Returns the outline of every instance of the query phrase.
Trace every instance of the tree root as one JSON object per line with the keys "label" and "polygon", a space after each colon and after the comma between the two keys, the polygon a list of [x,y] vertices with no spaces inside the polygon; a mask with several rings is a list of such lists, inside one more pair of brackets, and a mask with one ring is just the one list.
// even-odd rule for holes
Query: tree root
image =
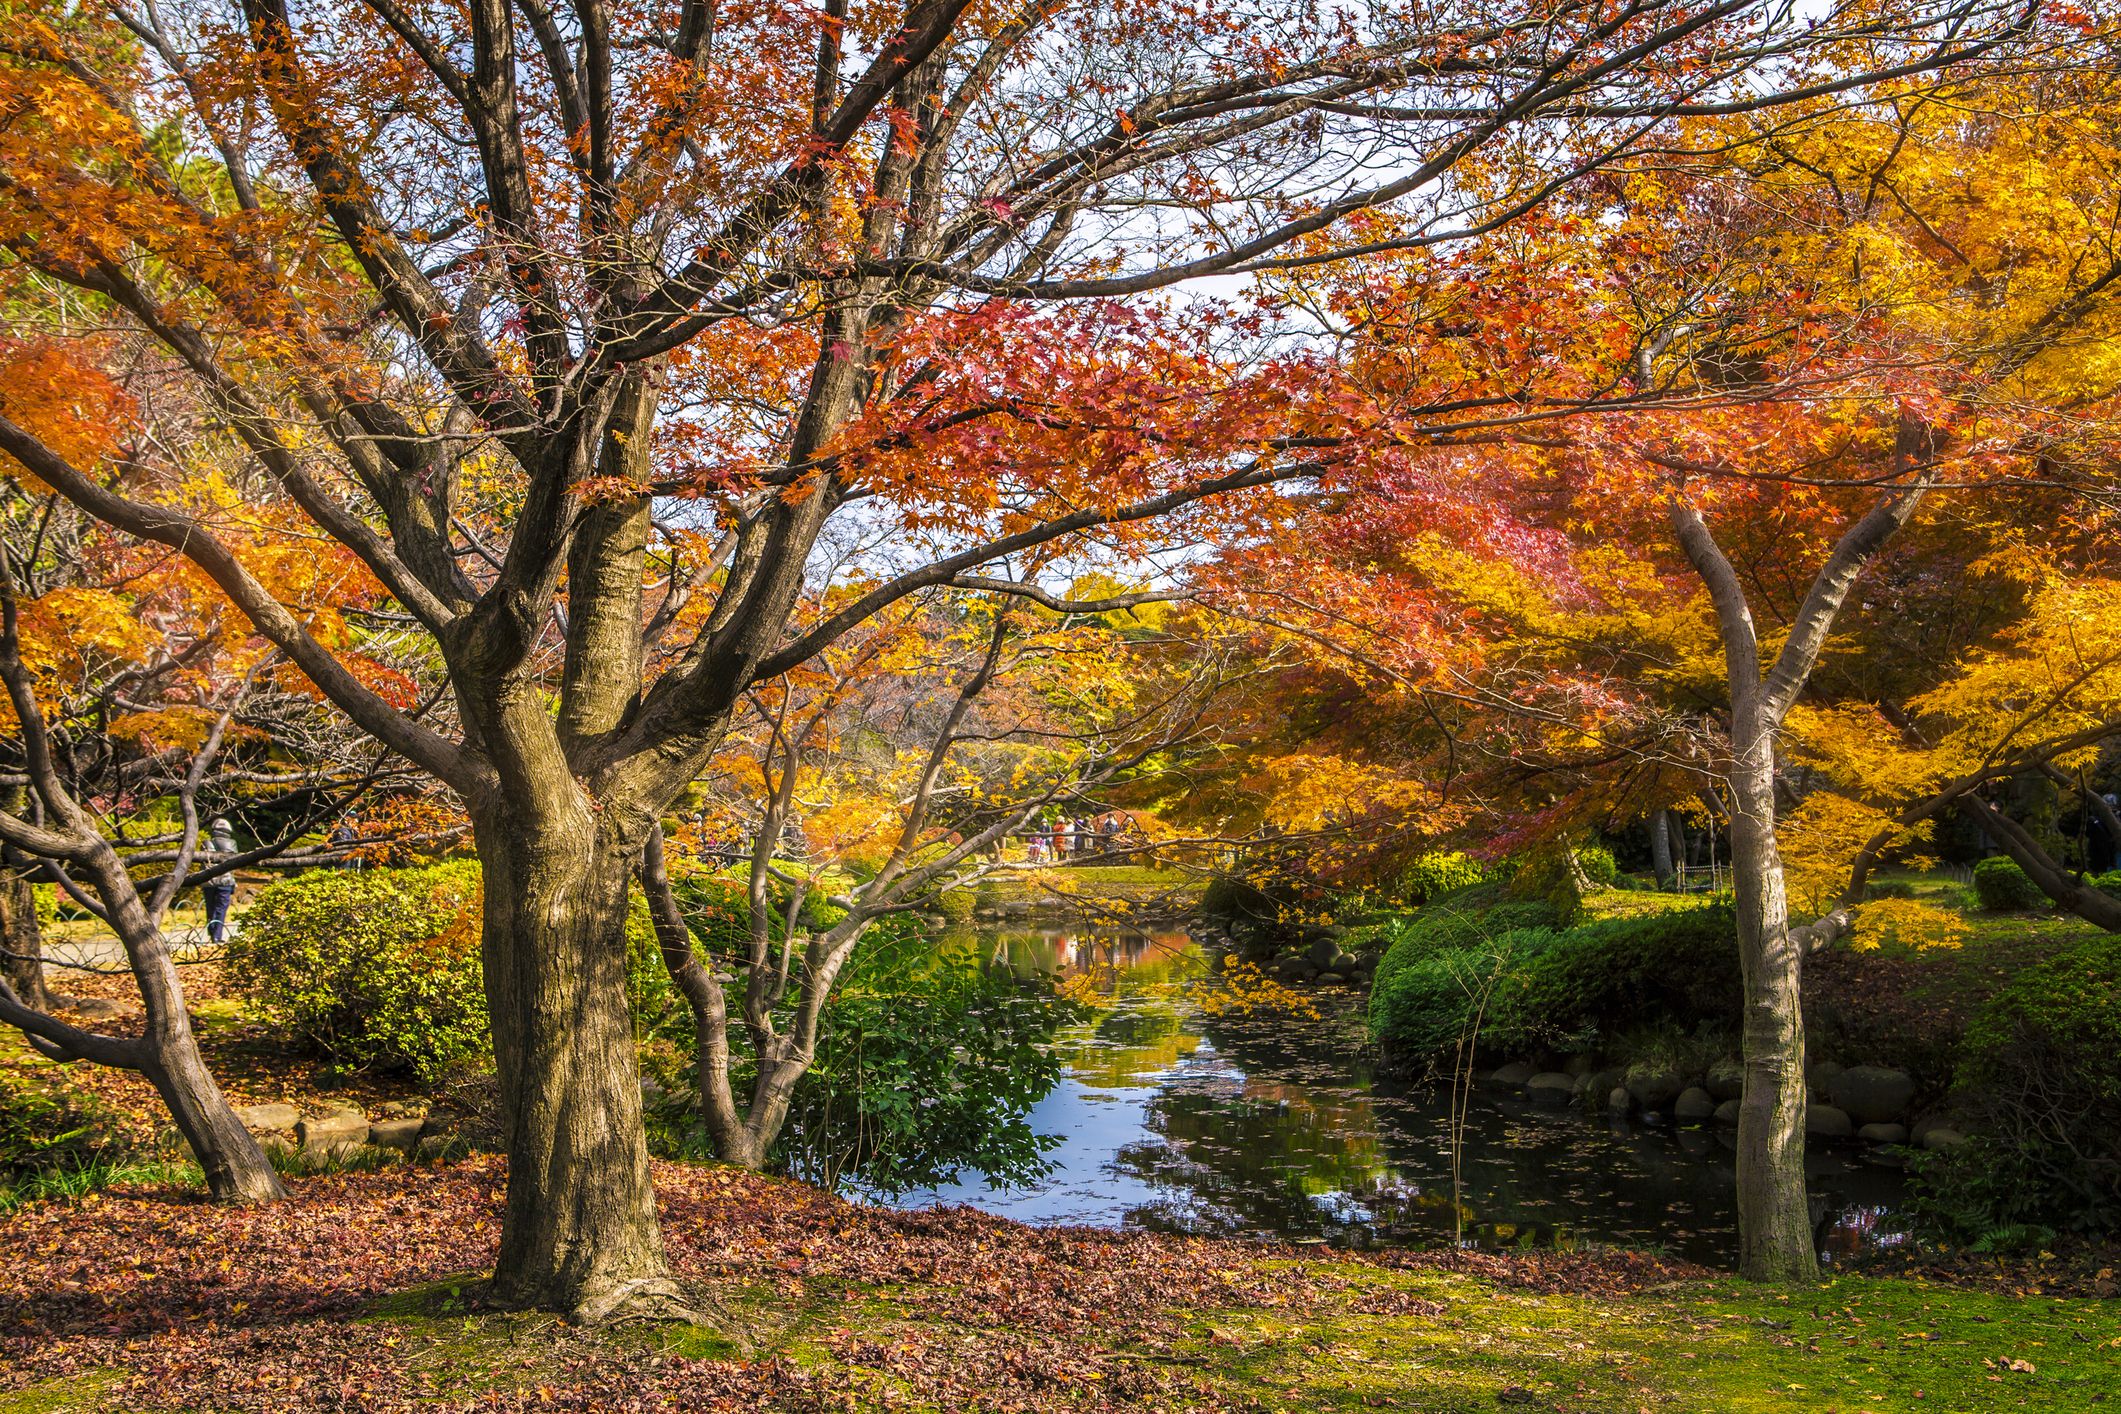
{"label": "tree root", "polygon": [[597,1327],[637,1323],[676,1323],[697,1324],[701,1317],[686,1301],[678,1284],[667,1276],[649,1276],[632,1279],[586,1294],[566,1316],[569,1323],[582,1326]]}

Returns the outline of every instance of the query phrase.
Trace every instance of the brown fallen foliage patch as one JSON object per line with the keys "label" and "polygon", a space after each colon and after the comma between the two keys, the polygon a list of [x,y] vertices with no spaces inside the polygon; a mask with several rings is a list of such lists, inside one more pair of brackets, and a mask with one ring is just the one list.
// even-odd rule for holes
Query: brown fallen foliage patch
{"label": "brown fallen foliage patch", "polygon": [[2052,1249],[2034,1253],[2001,1255],[1959,1250],[1943,1251],[1927,1248],[1901,1248],[1881,1254],[1860,1268],[1864,1275],[1901,1277],[2005,1295],[2111,1299],[2121,1295],[2121,1242],[2067,1238],[2057,1240]]}
{"label": "brown fallen foliage patch", "polygon": [[500,1161],[482,1161],[321,1177],[293,1183],[291,1201],[266,1209],[226,1210],[171,1192],[117,1190],[80,1203],[25,1208],[0,1224],[0,1390],[100,1369],[122,1371],[106,1392],[111,1408],[287,1411],[751,1409],[872,1409],[902,1403],[966,1410],[1218,1409],[1228,1407],[1177,1349],[1189,1313],[1238,1307],[1301,1314],[1330,1307],[1381,1316],[1440,1317],[1443,1303],[1380,1282],[1377,1268],[1450,1270],[1529,1290],[1620,1293],[1704,1273],[1641,1255],[1397,1253],[1381,1258],[1086,1229],[1032,1229],[964,1209],[905,1214],[849,1204],[802,1185],[724,1169],[662,1164],[657,1173],[671,1260],[713,1328],[739,1330],[761,1304],[804,1315],[830,1359],[794,1364],[760,1340],[751,1358],[689,1358],[645,1332],[586,1332],[533,1316],[458,1319],[456,1302],[412,1333],[397,1321],[366,1319],[392,1294],[477,1272],[492,1260],[498,1236]]}

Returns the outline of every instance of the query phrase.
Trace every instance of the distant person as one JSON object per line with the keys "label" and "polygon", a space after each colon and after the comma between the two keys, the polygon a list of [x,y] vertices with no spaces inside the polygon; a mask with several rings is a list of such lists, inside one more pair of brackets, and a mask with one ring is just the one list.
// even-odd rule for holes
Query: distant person
{"label": "distant person", "polygon": [[339,867],[358,871],[362,866],[362,862],[355,850],[359,838],[350,823],[342,822],[329,837],[329,847],[339,855],[338,862]]}
{"label": "distant person", "polygon": [[1076,816],[1072,823],[1072,832],[1074,843],[1074,853],[1078,858],[1087,857],[1093,846],[1093,835],[1089,818],[1085,816]]}
{"label": "distant person", "polygon": [[[218,945],[225,941],[227,921],[236,890],[233,874],[223,873],[202,885],[208,933],[213,944]],[[223,817],[217,817],[211,822],[207,858],[208,863],[219,863],[232,859],[240,850],[230,822]]]}
{"label": "distant person", "polygon": [[1104,838],[1101,843],[1102,852],[1115,853],[1119,845],[1119,837],[1122,830],[1122,818],[1117,811],[1108,814],[1100,826]]}

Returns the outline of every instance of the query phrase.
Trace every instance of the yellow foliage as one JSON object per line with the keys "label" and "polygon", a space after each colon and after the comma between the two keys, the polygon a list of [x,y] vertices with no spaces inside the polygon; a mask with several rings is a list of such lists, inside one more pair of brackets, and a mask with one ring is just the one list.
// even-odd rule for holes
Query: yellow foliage
{"label": "yellow foliage", "polygon": [[1308,998],[1266,975],[1254,962],[1237,962],[1225,967],[1219,986],[1199,1000],[1200,1009],[1208,1015],[1245,1014],[1261,1011],[1289,1013],[1315,1020],[1321,1018],[1318,1009]]}
{"label": "yellow foliage", "polygon": [[1851,946],[1860,951],[1892,950],[1917,951],[1959,948],[1970,931],[1970,926],[1958,912],[1916,899],[1881,899],[1865,904],[1858,912]]}
{"label": "yellow foliage", "polygon": [[1812,766],[1839,788],[1878,802],[1899,804],[1926,792],[1940,768],[1934,753],[1915,749],[1871,704],[1855,703],[1818,707],[1800,703],[1792,708],[1786,720],[1785,741],[1792,757]]}
{"label": "yellow foliage", "polygon": [[1918,832],[1900,829],[1885,811],[1838,794],[1822,791],[1812,794],[1780,823],[1778,834],[1790,899],[1797,908],[1814,913],[1826,910],[1847,884],[1850,868],[1865,842],[1882,830],[1893,832],[1895,844],[1913,839]]}

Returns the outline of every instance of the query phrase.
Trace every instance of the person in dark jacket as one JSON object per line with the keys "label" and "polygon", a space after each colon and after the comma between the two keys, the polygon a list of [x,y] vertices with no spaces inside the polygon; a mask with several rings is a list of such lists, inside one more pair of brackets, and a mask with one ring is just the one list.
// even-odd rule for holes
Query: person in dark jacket
{"label": "person in dark jacket", "polygon": [[[221,874],[202,885],[207,917],[207,927],[211,941],[217,945],[225,941],[227,921],[236,890],[233,874]],[[225,862],[240,851],[231,825],[226,819],[218,817],[211,822],[207,863]]]}

